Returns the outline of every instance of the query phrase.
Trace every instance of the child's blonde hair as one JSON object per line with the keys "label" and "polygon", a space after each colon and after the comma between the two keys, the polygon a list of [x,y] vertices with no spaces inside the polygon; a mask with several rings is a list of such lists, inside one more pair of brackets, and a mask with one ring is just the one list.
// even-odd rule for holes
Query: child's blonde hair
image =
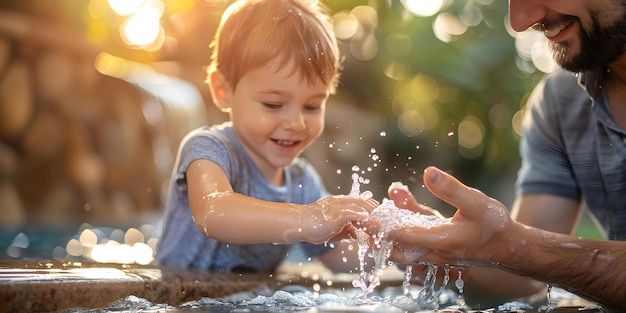
{"label": "child's blonde hair", "polygon": [[223,15],[215,37],[211,45],[213,49],[209,70],[209,76],[217,70],[234,90],[245,73],[265,65],[275,59],[279,60],[279,70],[293,62],[294,72],[298,71],[302,77],[310,82],[321,81],[329,86],[329,90],[332,94],[337,86],[340,67],[339,50],[332,26],[323,6],[316,0],[239,0],[228,7]]}

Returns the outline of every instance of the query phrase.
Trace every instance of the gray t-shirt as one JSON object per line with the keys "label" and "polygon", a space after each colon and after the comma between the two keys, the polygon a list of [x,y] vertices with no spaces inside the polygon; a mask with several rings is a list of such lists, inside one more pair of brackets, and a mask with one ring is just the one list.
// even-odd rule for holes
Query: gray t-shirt
{"label": "gray t-shirt", "polygon": [[583,198],[590,211],[602,225],[607,233],[608,239],[626,239],[626,132],[617,125],[611,116],[609,104],[601,85],[605,71],[592,71],[577,75],[561,70],[546,77],[535,89],[529,101],[523,125],[520,149],[522,158],[522,164],[517,181],[518,195],[538,193],[547,193],[573,199]]}
{"label": "gray t-shirt", "polygon": [[[232,130],[231,122],[211,127],[204,127],[194,130],[183,139],[171,179],[162,231],[157,247],[156,260],[158,264],[223,271],[273,271],[286,257],[292,245],[259,244],[249,245],[237,245],[222,243],[206,236],[197,229],[192,218],[187,195],[188,188],[186,178],[186,170],[194,160],[205,159],[216,163],[224,170],[235,192],[267,201],[301,204],[311,203],[328,194],[324,187],[318,174],[311,164],[300,157],[285,168],[285,185],[275,186],[268,182],[242,148]],[[306,256],[313,257],[328,251],[329,247],[322,245],[315,245],[307,243],[299,243]]]}

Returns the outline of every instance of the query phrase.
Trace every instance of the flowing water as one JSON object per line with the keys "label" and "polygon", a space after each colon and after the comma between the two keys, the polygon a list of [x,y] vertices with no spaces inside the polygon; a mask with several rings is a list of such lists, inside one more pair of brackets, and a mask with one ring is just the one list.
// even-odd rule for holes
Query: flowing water
{"label": "flowing water", "polygon": [[[367,297],[349,290],[334,290],[330,289],[323,293],[317,293],[306,287],[300,286],[288,286],[279,290],[258,290],[254,292],[237,293],[227,297],[217,299],[205,298],[180,304],[175,306],[161,303],[154,303],[141,298],[130,296],[112,303],[106,307],[94,309],[72,308],[60,312],[64,313],[75,312],[97,313],[112,312],[198,312],[221,313],[260,312],[292,312],[315,313],[326,312],[367,313],[440,312],[548,312],[552,311],[569,312],[602,312],[596,307],[564,306],[559,308],[546,306],[545,302],[536,303],[514,302],[508,302],[495,307],[482,310],[454,305],[457,295],[450,290],[446,290],[439,294],[439,302],[443,308],[437,310],[415,309],[414,304],[414,299],[398,294],[399,290],[393,288]],[[563,291],[559,291],[561,301],[574,298]]]}

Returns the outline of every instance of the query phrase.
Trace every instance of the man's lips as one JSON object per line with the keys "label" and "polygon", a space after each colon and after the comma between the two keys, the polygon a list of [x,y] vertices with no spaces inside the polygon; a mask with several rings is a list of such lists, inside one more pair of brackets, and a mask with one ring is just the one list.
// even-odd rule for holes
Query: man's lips
{"label": "man's lips", "polygon": [[551,41],[558,42],[564,40],[571,32],[575,27],[577,23],[577,19],[565,17],[560,19],[547,20],[543,22],[539,23],[533,25],[532,28],[537,31],[543,32],[546,38]]}
{"label": "man's lips", "polygon": [[544,31],[544,35],[548,38],[552,38],[558,35],[565,27],[564,25],[561,25],[557,28],[548,29]]}
{"label": "man's lips", "polygon": [[561,35],[566,30],[570,28],[573,24],[574,23],[570,23],[566,24],[562,24],[552,28],[546,29],[544,32],[545,37],[549,39],[550,40],[554,40],[558,39],[559,35]]}

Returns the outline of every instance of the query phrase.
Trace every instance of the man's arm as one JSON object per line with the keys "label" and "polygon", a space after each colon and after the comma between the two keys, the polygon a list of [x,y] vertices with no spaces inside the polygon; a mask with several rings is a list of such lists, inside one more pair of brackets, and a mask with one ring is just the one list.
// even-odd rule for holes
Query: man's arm
{"label": "man's arm", "polygon": [[[585,239],[573,236],[539,229],[512,220],[505,206],[475,189],[467,187],[451,176],[431,166],[425,171],[424,182],[432,194],[459,209],[448,223],[427,227],[414,226],[390,232],[389,237],[402,247],[421,247],[430,250],[421,260],[440,264],[460,265],[466,267],[492,267],[502,269],[515,274],[559,286],[583,297],[612,309],[626,309],[626,288],[622,288],[626,277],[626,242]],[[402,249],[393,253],[393,258],[402,259]],[[539,202],[540,198],[530,199]],[[537,203],[529,200],[528,204]]]}
{"label": "man's arm", "polygon": [[[484,302],[506,301],[514,299],[529,297],[538,294],[546,294],[546,284],[527,277],[522,277],[500,269],[489,267],[473,267],[464,269],[463,276],[466,282],[464,291],[467,299],[471,301]],[[546,230],[567,234],[572,234],[575,229],[581,209],[577,201],[549,195],[530,195],[517,198],[512,211],[513,218],[527,225]],[[407,189],[397,188],[390,188],[389,195],[399,207],[423,214],[432,214],[428,211],[424,210],[424,206],[418,203]],[[414,266],[413,273],[420,279],[419,275],[426,275],[426,266]]]}
{"label": "man's arm", "polygon": [[516,223],[511,232],[510,236],[518,236],[527,242],[523,244],[520,240],[515,240],[511,248],[520,251],[510,254],[499,262],[503,268],[515,273],[559,286],[589,300],[593,301],[612,309],[626,310],[626,289],[623,284],[626,279],[626,242],[618,241],[588,239],[546,231]]}
{"label": "man's arm", "polygon": [[579,201],[551,195],[545,194],[538,194],[534,195],[528,195],[517,198],[513,206],[511,215],[514,220],[523,224],[545,230],[553,232],[572,235],[575,231],[582,212],[582,207]]}
{"label": "man's arm", "polygon": [[[578,201],[550,195],[543,194],[539,195],[528,195],[517,198],[514,204],[511,216],[516,221],[526,225],[553,232],[565,234],[573,234],[582,211]],[[526,277],[521,277],[508,272],[493,268],[472,268],[465,273],[467,298],[479,301],[511,300],[517,298],[526,297],[545,292],[545,283]]]}

